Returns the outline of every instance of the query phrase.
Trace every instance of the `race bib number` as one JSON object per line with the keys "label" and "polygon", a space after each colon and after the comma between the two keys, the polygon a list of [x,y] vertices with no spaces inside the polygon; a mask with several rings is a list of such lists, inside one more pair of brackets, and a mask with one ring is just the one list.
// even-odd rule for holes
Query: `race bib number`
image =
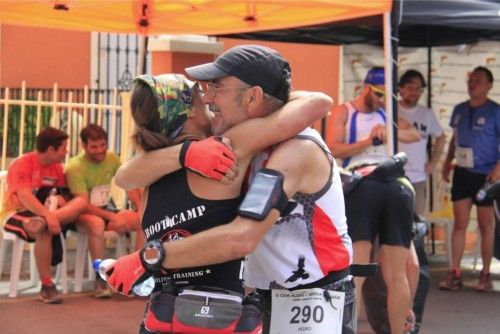
{"label": "race bib number", "polygon": [[99,206],[100,207],[105,206],[108,204],[110,196],[110,186],[108,185],[100,185],[93,188],[92,189],[90,195],[90,203],[95,206]]}
{"label": "race bib number", "polygon": [[468,168],[473,168],[474,166],[474,157],[472,148],[464,147],[458,147],[456,151],[456,157],[457,165],[461,167]]}
{"label": "race bib number", "polygon": [[272,290],[272,306],[270,332],[274,334],[304,333],[309,334],[341,334],[344,305],[345,293],[336,291],[329,291],[318,288],[310,289],[290,291],[286,290]]}

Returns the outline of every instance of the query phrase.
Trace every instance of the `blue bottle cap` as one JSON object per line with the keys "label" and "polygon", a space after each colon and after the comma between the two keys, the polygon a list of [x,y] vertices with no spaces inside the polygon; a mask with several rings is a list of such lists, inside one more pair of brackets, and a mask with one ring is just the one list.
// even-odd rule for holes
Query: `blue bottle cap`
{"label": "blue bottle cap", "polygon": [[99,267],[102,261],[102,259],[95,259],[93,262],[93,270],[97,272],[98,270],[99,272]]}

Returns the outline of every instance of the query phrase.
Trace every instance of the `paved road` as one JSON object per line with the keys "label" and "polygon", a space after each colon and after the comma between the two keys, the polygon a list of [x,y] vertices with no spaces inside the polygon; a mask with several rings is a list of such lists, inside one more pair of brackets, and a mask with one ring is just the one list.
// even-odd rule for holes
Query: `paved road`
{"label": "paved road", "polygon": [[[120,334],[137,333],[138,324],[144,307],[144,301],[136,298],[128,298],[116,295],[108,300],[95,300],[89,292],[77,294],[73,293],[66,295],[62,305],[45,305],[37,301],[36,295],[12,299],[6,298],[6,282],[2,281],[0,285],[0,334],[48,333],[55,334],[63,333],[80,334],[102,333],[107,334]],[[456,293],[439,291],[436,287],[438,280],[445,274],[445,264],[435,260],[432,264],[432,287],[428,299],[423,328],[421,334],[459,334],[463,333],[492,334],[500,333],[500,262],[495,260],[493,268],[496,292],[489,294],[474,293],[473,288],[477,275],[468,271],[464,271],[465,285],[464,290]],[[360,334],[372,333],[366,323],[360,326]]]}
{"label": "paved road", "polygon": [[[495,291],[491,293],[479,293],[474,291],[474,287],[477,282],[478,273],[471,270],[471,264],[472,260],[469,256],[464,259],[463,277],[464,281],[464,289],[458,292],[454,292],[442,291],[437,288],[438,281],[446,275],[446,263],[443,262],[444,257],[433,258],[431,265],[431,286],[426,305],[424,316],[423,325],[420,333],[425,334],[500,334],[500,261],[493,260],[492,271]],[[367,323],[360,323],[359,334],[371,334],[373,332]]]}
{"label": "paved road", "polygon": [[4,298],[0,299],[0,333],[7,334],[49,333],[54,334],[92,334],[96,333],[109,334],[118,334],[137,333],[142,313],[144,309],[144,301],[137,298],[129,298],[116,295],[106,300],[95,300],[90,293],[72,294],[65,296],[64,303],[59,305],[44,305],[34,297],[26,297],[8,300]]}

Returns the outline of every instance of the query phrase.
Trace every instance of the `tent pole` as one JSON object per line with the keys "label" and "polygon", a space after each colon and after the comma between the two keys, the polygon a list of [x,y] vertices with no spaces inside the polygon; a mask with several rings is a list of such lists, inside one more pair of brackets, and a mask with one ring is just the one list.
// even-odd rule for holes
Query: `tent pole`
{"label": "tent pole", "polygon": [[429,45],[427,49],[427,58],[428,56],[427,63],[427,107],[431,109],[432,107],[432,96],[431,92],[432,82],[432,47]]}
{"label": "tent pole", "polygon": [[[427,50],[427,58],[428,56],[427,63],[427,105],[429,109],[432,109],[432,88],[431,90],[432,84],[432,47],[430,44],[430,30],[427,26],[427,41],[428,45]],[[433,209],[434,197],[434,183],[433,176],[432,173],[429,177],[429,186],[428,197],[429,211],[432,212],[434,208]],[[432,139],[430,136],[427,145],[427,158],[430,159],[432,151]]]}
{"label": "tent pole", "polygon": [[[390,13],[384,13],[383,18],[383,37],[384,57],[385,79],[386,77],[385,84],[386,97],[392,96],[392,80],[388,80],[388,78],[392,78],[392,63],[391,61],[392,57],[390,39]],[[392,103],[393,103],[392,98],[385,98],[385,105],[387,121],[387,142],[386,149],[389,156],[393,155],[394,149],[393,145],[394,127],[392,126],[393,122]]]}
{"label": "tent pole", "polygon": [[137,76],[143,74],[145,74],[147,69],[147,54],[148,36],[139,35],[139,50],[137,66],[136,70],[136,74]]}
{"label": "tent pole", "polygon": [[[397,122],[397,95],[394,91],[397,86],[397,51],[399,40],[398,26],[399,6],[399,1],[397,0],[393,2],[392,12],[386,12],[383,16],[383,35],[384,55],[385,81],[386,99],[386,110],[387,124],[392,126],[387,127],[387,144],[386,146],[388,155],[392,156],[397,150],[397,130],[396,126]],[[393,65],[396,70],[393,72]]]}

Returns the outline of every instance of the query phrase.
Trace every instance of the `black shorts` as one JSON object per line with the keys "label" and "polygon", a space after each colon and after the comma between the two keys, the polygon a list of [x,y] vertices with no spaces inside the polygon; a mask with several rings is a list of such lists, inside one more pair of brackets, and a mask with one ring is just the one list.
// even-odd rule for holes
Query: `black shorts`
{"label": "black shorts", "polygon": [[[20,238],[28,242],[35,242],[35,239],[30,238],[23,225],[21,220],[36,216],[35,214],[29,211],[25,210],[20,210],[14,214],[9,217],[5,223],[4,230],[16,234]],[[52,252],[51,265],[54,266],[62,261],[63,253],[62,245],[61,240],[59,234],[52,236]],[[70,224],[65,224],[62,228],[63,237],[69,229],[77,231],[75,223]]]}
{"label": "black shorts", "polygon": [[360,241],[368,241],[373,242],[378,234],[380,244],[395,246],[401,246],[409,248],[412,237],[412,229],[414,206],[414,195],[412,190],[396,179],[388,181],[384,181],[367,177],[365,177],[360,182],[355,189],[346,195],[345,200],[348,232],[351,237],[353,242]]}
{"label": "black shorts", "polygon": [[14,234],[25,241],[30,242],[35,242],[35,240],[30,237],[25,229],[23,224],[23,220],[28,219],[35,216],[35,214],[29,211],[25,210],[21,210],[16,212],[8,217],[5,223],[4,228],[5,230]]}
{"label": "black shorts", "polygon": [[451,194],[451,200],[454,201],[470,198],[472,199],[472,203],[478,206],[490,206],[494,203],[491,199],[487,198],[480,202],[476,200],[476,196],[479,191],[486,181],[487,174],[481,174],[470,172],[463,168],[457,167],[454,171],[452,183]]}

